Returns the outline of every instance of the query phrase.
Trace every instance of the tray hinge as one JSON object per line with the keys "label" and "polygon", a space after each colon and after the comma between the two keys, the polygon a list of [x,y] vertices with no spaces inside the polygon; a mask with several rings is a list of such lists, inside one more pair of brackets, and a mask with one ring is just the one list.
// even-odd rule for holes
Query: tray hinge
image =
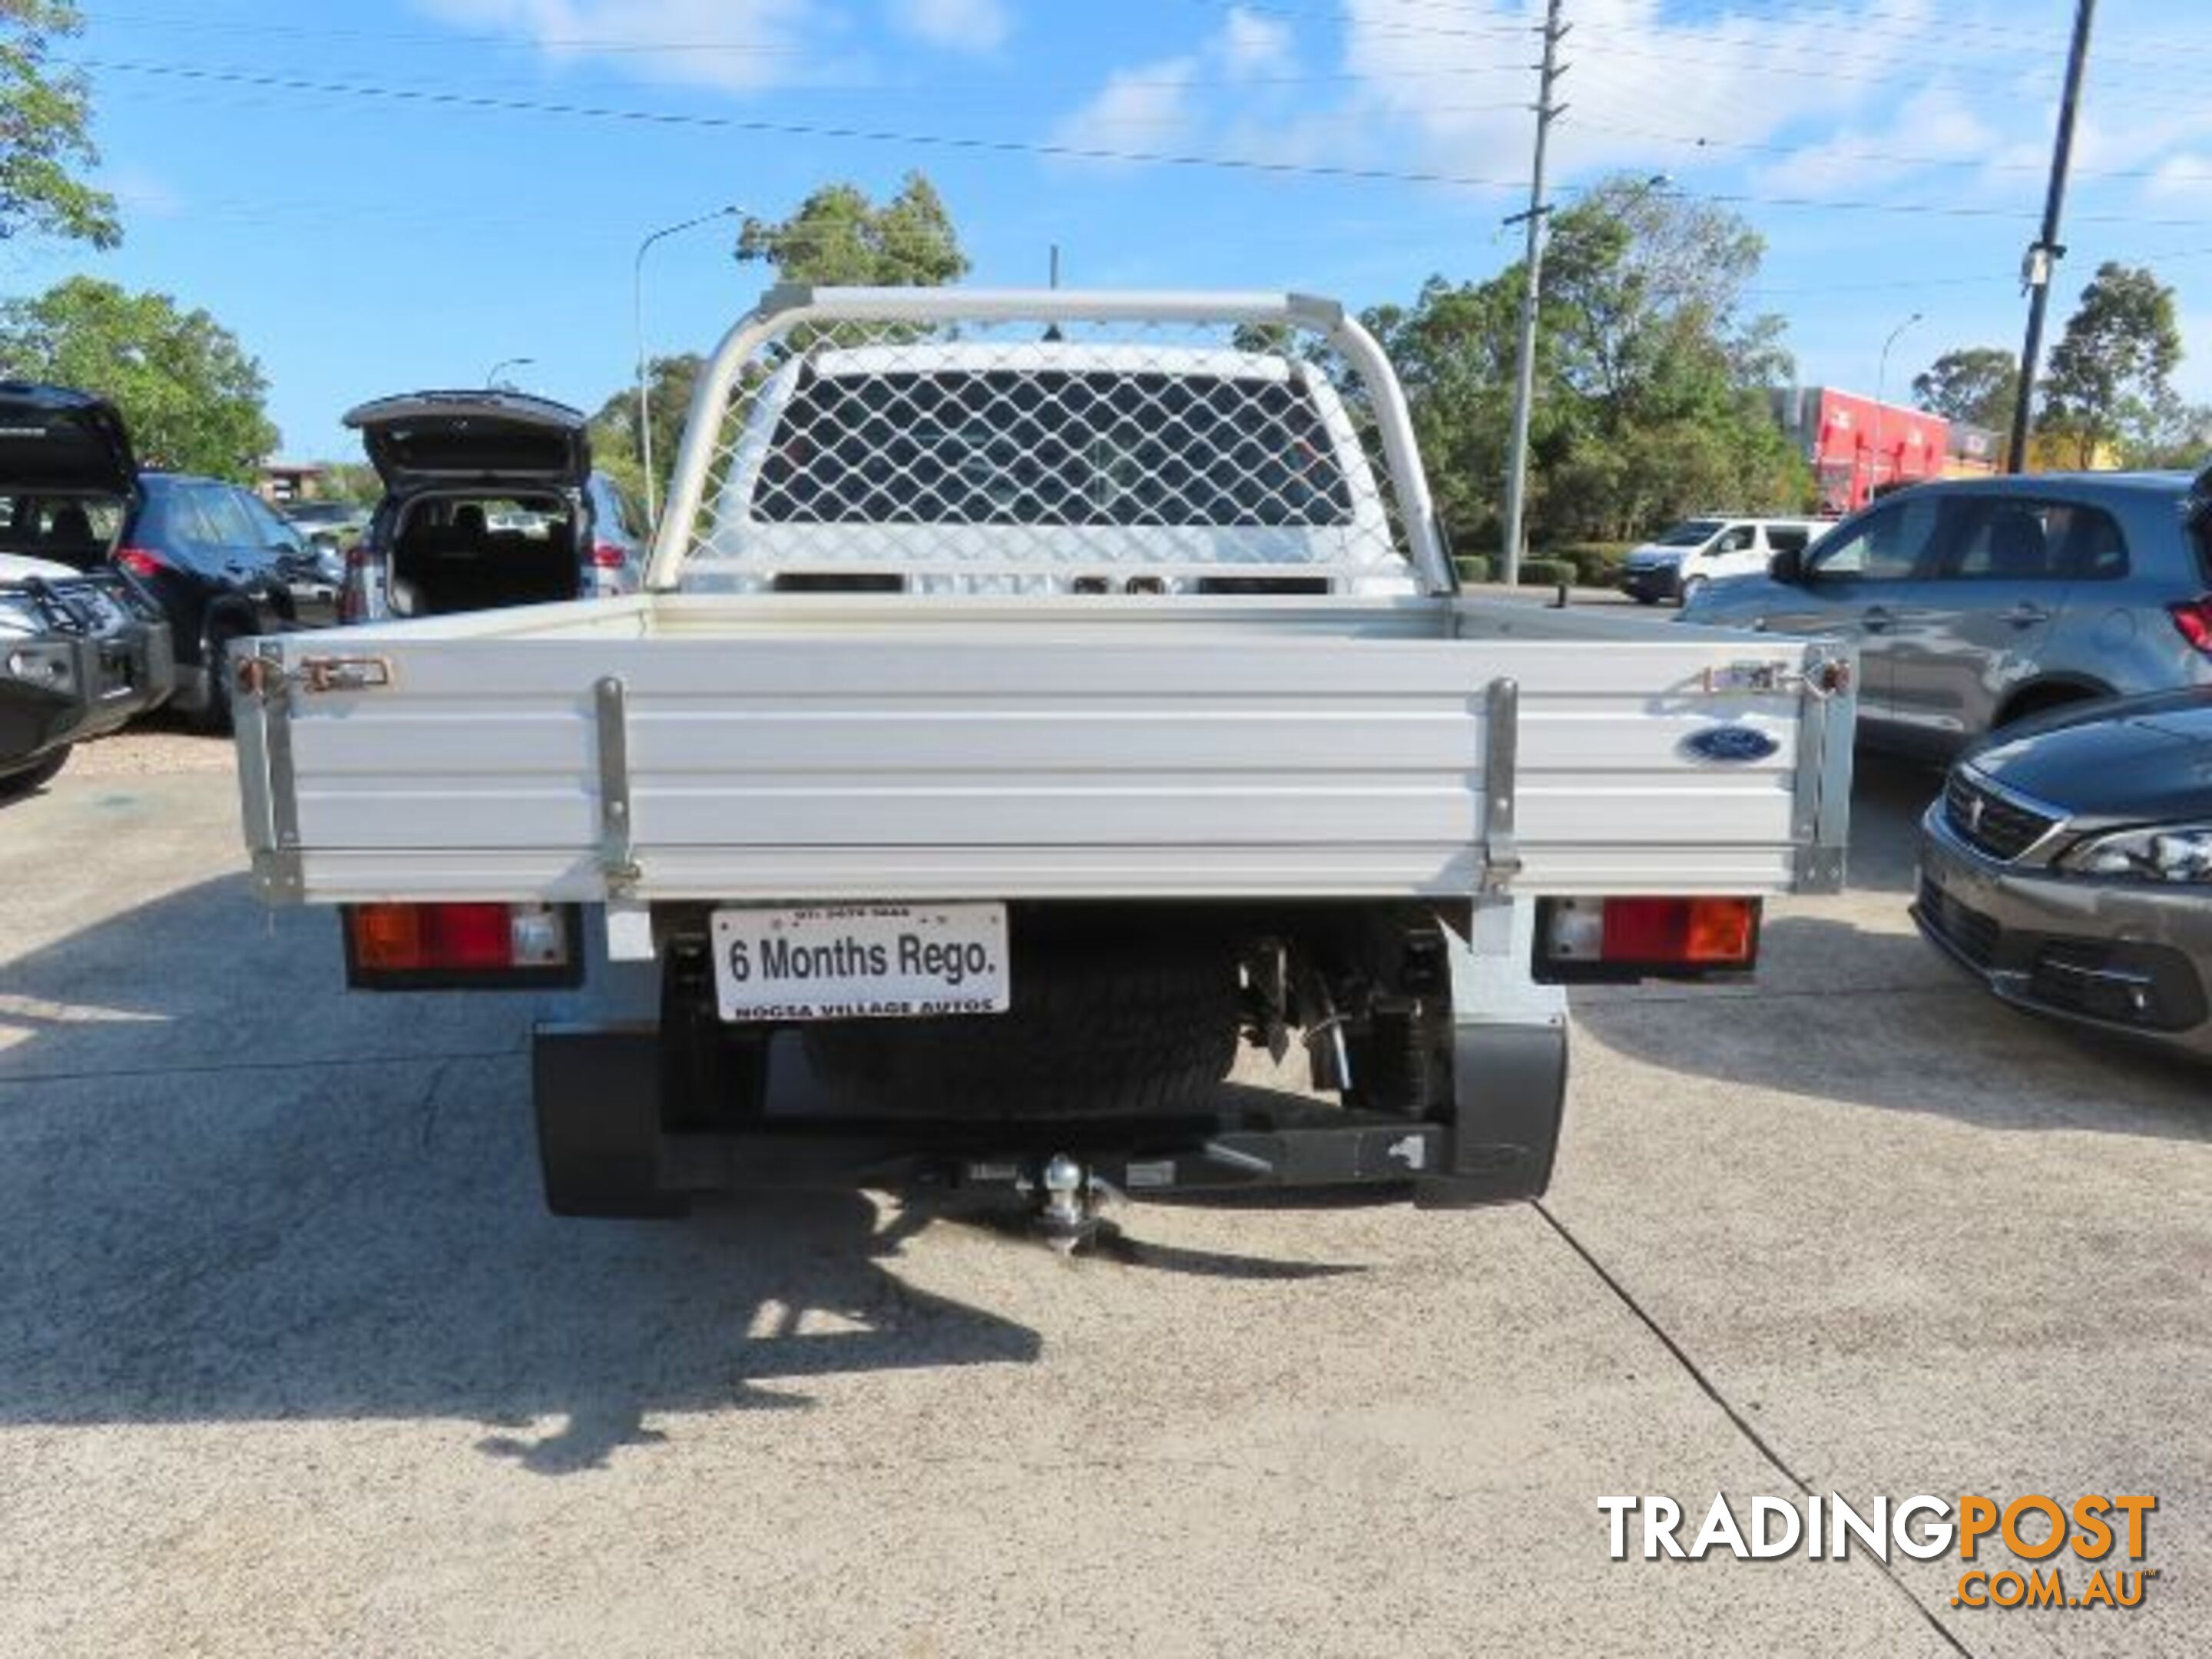
{"label": "tray hinge", "polygon": [[1792,817],[1792,890],[1804,894],[1841,891],[1846,875],[1846,843],[1853,759],[1849,720],[1852,661],[1848,653],[1832,653],[1817,650],[1810,653],[1803,672],[1799,714],[1796,775],[1794,782]]}
{"label": "tray hinge", "polygon": [[236,660],[238,679],[261,707],[260,729],[262,757],[265,772],[270,845],[254,850],[251,862],[257,895],[266,902],[294,902],[301,896],[304,886],[291,723],[293,678],[283,668],[282,643],[261,640],[250,655],[241,652]]}
{"label": "tray hinge", "polygon": [[597,728],[600,842],[599,865],[610,896],[620,896],[635,886],[643,874],[632,855],[632,814],[627,750],[626,687],[620,678],[608,675],[595,682],[594,698]]}
{"label": "tray hinge", "polygon": [[1522,868],[1516,832],[1516,796],[1517,789],[1518,684],[1513,678],[1502,678],[1491,681],[1486,691],[1485,757],[1483,777],[1485,817],[1480,896],[1486,902],[1501,900]]}

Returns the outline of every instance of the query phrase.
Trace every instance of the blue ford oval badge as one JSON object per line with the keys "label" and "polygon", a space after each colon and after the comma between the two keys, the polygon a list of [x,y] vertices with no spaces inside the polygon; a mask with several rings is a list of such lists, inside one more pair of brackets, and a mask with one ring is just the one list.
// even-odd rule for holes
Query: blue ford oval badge
{"label": "blue ford oval badge", "polygon": [[1684,738],[1681,747],[1698,759],[1723,763],[1748,763],[1770,757],[1778,751],[1780,742],[1765,732],[1750,726],[1733,725],[1708,727]]}

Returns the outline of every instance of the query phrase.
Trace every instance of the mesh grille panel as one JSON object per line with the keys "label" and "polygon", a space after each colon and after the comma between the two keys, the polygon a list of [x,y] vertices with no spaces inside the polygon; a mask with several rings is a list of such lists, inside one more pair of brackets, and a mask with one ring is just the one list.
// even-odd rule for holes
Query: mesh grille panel
{"label": "mesh grille panel", "polygon": [[[926,592],[932,572],[997,591],[1223,591],[1207,578],[1224,566],[1246,580],[1292,580],[1406,592],[1416,588],[1378,447],[1370,392],[1315,332],[1159,323],[1087,322],[1060,318],[806,325],[769,337],[735,374],[683,542],[686,585],[772,586],[779,575],[879,570]],[[1132,590],[1128,566],[1146,573]]]}

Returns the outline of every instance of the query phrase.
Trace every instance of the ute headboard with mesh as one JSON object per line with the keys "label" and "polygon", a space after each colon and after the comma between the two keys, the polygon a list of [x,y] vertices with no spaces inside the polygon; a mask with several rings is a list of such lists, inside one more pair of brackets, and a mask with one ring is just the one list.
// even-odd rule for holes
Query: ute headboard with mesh
{"label": "ute headboard with mesh", "polygon": [[728,333],[698,380],[647,579],[653,588],[897,587],[922,592],[1452,592],[1456,582],[1442,544],[1401,392],[1376,340],[1335,302],[1287,294],[782,288]]}

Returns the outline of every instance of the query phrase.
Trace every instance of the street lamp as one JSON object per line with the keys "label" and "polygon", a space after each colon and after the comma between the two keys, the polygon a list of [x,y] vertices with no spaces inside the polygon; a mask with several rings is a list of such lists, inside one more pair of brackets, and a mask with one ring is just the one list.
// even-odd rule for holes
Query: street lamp
{"label": "street lamp", "polygon": [[485,377],[484,385],[489,389],[497,389],[501,386],[500,375],[506,369],[535,365],[535,359],[528,356],[518,356],[500,360],[494,363]]}
{"label": "street lamp", "polygon": [[1882,461],[1882,447],[1887,364],[1892,348],[1899,336],[1923,319],[1923,313],[1914,312],[1893,328],[1886,338],[1879,358],[1875,400],[1875,405],[1873,439],[1873,456],[1868,493],[1869,501],[1873,499]]}
{"label": "street lamp", "polygon": [[656,492],[650,421],[650,399],[642,295],[642,270],[646,253],[659,240],[718,220],[742,216],[744,210],[738,205],[729,204],[651,232],[640,242],[634,261],[633,293],[636,361],[636,395],[637,419],[648,524],[657,518]]}
{"label": "street lamp", "polygon": [[[1508,225],[1525,222],[1528,228],[1524,288],[1520,316],[1515,396],[1512,410],[1505,493],[1503,579],[1509,586],[1518,583],[1522,537],[1528,450],[1534,391],[1534,374],[1543,250],[1543,226],[1553,209],[1542,201],[1542,143],[1540,129],[1531,208],[1504,221]],[[1656,173],[1621,198],[1617,206],[1626,210],[1671,183],[1669,175]]]}

